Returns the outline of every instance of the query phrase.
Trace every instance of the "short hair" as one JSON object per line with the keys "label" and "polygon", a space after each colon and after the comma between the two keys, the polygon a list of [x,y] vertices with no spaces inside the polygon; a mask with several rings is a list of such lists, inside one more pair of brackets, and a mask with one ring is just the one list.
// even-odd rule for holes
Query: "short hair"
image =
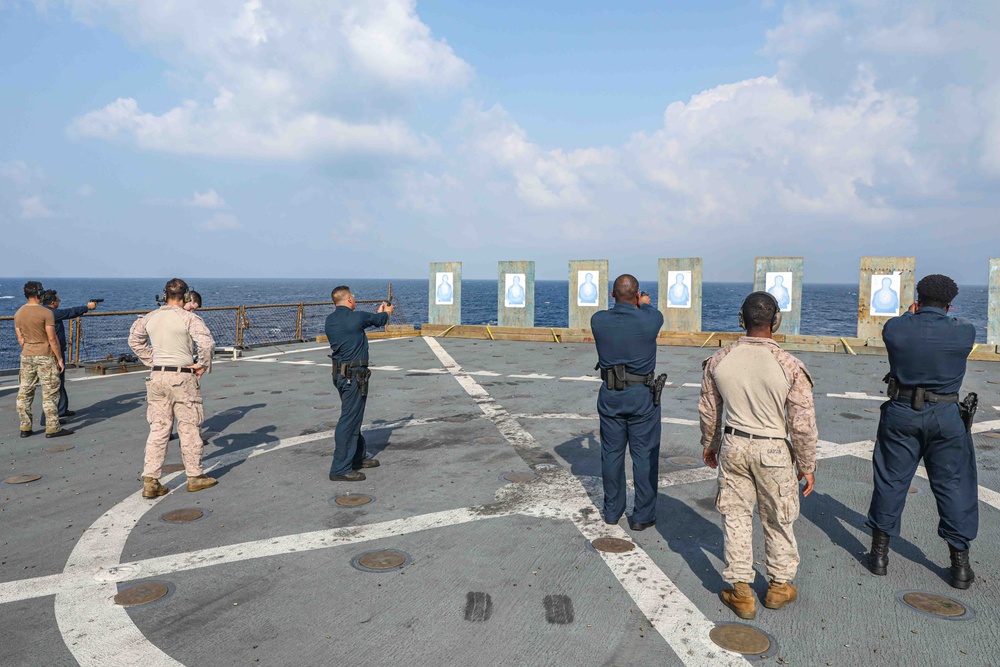
{"label": "short hair", "polygon": [[194,290],[189,290],[188,293],[190,302],[194,303],[200,308],[202,305],[202,299],[201,294]]}
{"label": "short hair", "polygon": [[37,281],[29,281],[24,284],[23,290],[25,298],[40,298],[44,290],[41,282]]}
{"label": "short hair", "polygon": [[188,291],[188,285],[183,279],[175,278],[167,282],[164,289],[165,296],[169,299],[178,299],[183,297]]}
{"label": "short hair", "polygon": [[933,274],[924,277],[918,282],[917,287],[918,302],[923,306],[945,308],[949,307],[959,291],[958,285],[950,277],[939,274]]}
{"label": "short hair", "polygon": [[747,330],[765,328],[769,329],[779,309],[776,297],[766,292],[754,292],[745,299],[742,309],[744,324]]}
{"label": "short hair", "polygon": [[49,305],[57,301],[59,298],[56,290],[46,290],[42,292],[41,299],[43,305]]}
{"label": "short hair", "polygon": [[346,296],[350,294],[350,288],[345,285],[341,285],[334,288],[331,293],[331,298],[334,303],[338,304],[345,300]]}
{"label": "short hair", "polygon": [[613,294],[616,301],[630,302],[638,296],[639,286],[637,279],[633,276],[629,274],[622,274],[614,280],[613,289]]}

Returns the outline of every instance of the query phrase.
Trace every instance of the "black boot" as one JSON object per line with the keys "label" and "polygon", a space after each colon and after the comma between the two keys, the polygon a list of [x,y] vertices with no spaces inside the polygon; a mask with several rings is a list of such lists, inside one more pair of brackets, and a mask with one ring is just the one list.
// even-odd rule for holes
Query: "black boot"
{"label": "black boot", "polygon": [[873,574],[880,576],[885,576],[887,572],[890,536],[887,534],[877,529],[872,529],[872,539],[871,550],[868,555],[868,567]]}
{"label": "black boot", "polygon": [[964,590],[970,587],[975,578],[975,575],[969,563],[969,549],[958,550],[949,544],[951,563],[950,572],[951,576],[950,585],[955,588]]}

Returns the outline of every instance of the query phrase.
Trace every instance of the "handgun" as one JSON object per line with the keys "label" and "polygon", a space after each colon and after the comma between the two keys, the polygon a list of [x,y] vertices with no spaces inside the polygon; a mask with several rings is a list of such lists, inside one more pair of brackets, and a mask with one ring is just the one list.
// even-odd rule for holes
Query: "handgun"
{"label": "handgun", "polygon": [[96,298],[92,299],[89,299],[90,302],[93,302],[97,304],[103,303],[105,299],[101,298]]}

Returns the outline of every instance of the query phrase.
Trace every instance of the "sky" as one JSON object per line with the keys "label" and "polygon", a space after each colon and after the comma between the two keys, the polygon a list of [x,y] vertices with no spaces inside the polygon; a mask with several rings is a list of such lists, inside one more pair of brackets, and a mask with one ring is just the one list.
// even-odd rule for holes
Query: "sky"
{"label": "sky", "polygon": [[802,256],[806,282],[856,283],[861,256],[915,256],[918,274],[947,273],[963,284],[986,284],[989,258],[1000,256],[1000,6],[996,0],[632,1],[619,8],[600,0],[234,0],[146,2],[123,0],[0,0],[0,276],[424,278],[432,261],[462,261],[465,278],[493,278],[499,260],[535,260],[538,279],[566,279],[568,259],[610,259],[610,272],[653,278],[659,257],[703,257],[706,281],[750,281],[757,256]]}

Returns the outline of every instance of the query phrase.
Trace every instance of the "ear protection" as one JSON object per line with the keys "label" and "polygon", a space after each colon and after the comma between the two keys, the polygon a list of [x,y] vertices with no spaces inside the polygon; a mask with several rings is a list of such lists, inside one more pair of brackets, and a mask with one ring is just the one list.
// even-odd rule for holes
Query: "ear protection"
{"label": "ear protection", "polygon": [[744,318],[744,309],[750,298],[756,295],[764,295],[772,301],[775,309],[775,313],[772,319],[770,329],[772,333],[776,332],[780,327],[782,320],[782,316],[779,304],[776,297],[768,292],[764,291],[756,291],[747,296],[740,308],[738,315],[739,326],[744,330],[747,329]]}
{"label": "ear protection", "polygon": [[[190,288],[185,281],[180,281],[184,284],[183,302],[188,303],[192,300],[190,294]],[[160,295],[156,295],[155,298],[158,305],[167,303],[168,297],[165,285],[164,291]]]}

